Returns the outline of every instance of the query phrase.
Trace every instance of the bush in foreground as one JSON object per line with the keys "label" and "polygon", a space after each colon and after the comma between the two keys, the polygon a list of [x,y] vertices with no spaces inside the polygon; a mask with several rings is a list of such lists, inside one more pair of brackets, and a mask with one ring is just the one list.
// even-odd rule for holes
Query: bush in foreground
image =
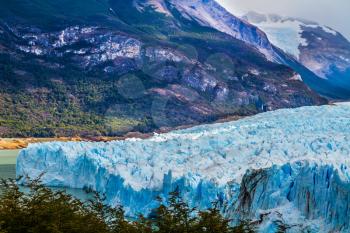
{"label": "bush in foreground", "polygon": [[33,181],[28,185],[29,190],[23,193],[14,180],[2,181],[0,201],[0,233],[114,233],[234,233],[253,232],[248,225],[243,224],[234,228],[229,225],[229,221],[222,216],[216,205],[205,211],[196,211],[196,209],[192,209],[183,201],[178,192],[171,193],[167,205],[160,205],[157,209],[153,210],[151,217],[147,218],[141,216],[136,220],[132,221],[127,219],[121,207],[112,208],[103,204],[103,199],[97,193],[91,201],[83,202],[62,191],[54,191],[41,185],[39,181]]}

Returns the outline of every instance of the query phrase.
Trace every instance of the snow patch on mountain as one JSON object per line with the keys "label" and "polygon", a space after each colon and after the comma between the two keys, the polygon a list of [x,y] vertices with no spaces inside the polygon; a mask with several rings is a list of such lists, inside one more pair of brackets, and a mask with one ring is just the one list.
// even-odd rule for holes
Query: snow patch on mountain
{"label": "snow patch on mountain", "polygon": [[300,53],[299,46],[307,46],[308,44],[306,39],[302,38],[302,29],[299,23],[295,21],[290,21],[288,22],[280,22],[272,24],[268,23],[262,23],[256,25],[267,33],[269,39],[273,44],[282,49],[289,54],[293,55],[295,58],[299,58]]}
{"label": "snow patch on mountain", "polygon": [[261,14],[254,12],[249,12],[242,18],[262,29],[267,35],[269,39],[273,44],[292,56],[321,79],[324,79],[315,82],[324,83],[322,85],[337,89],[335,92],[343,93],[344,98],[348,98],[348,93],[350,93],[350,42],[340,33],[326,26],[321,25],[317,23],[303,19],[290,17],[284,17],[273,14]]}
{"label": "snow patch on mountain", "polygon": [[[21,151],[17,163],[17,176],[36,178],[41,174],[43,183],[49,186],[80,188],[86,187],[106,194],[108,203],[112,205],[122,204],[129,215],[146,214],[157,205],[156,196],[166,197],[168,193],[178,187],[192,206],[209,207],[213,201],[218,201],[223,205],[231,208],[222,210],[231,217],[235,216],[233,212],[237,211],[243,216],[259,218],[264,211],[274,212],[278,216],[300,214],[300,218],[292,218],[298,222],[301,218],[309,224],[326,216],[329,229],[345,229],[344,220],[349,218],[348,203],[350,192],[347,188],[350,184],[350,142],[350,103],[329,106],[294,108],[265,113],[232,122],[201,126],[159,135],[144,140],[134,139],[104,143],[76,142],[60,142],[33,144]],[[332,171],[334,185],[327,186],[327,169]],[[287,204],[293,207],[289,213],[270,210],[275,209],[282,210]],[[254,170],[253,174],[262,175],[263,182],[254,182],[255,176],[251,175]],[[244,198],[247,189],[251,196],[249,204]],[[319,199],[323,201],[314,205],[304,203]],[[312,177],[317,177],[321,185],[314,185]],[[338,194],[338,189],[342,189],[342,195]],[[269,220],[273,222],[274,217],[270,215]],[[327,191],[327,187],[336,188]],[[26,181],[22,178],[21,183]]]}
{"label": "snow patch on mountain", "polygon": [[333,35],[335,36],[339,33],[338,32],[331,28],[327,26],[321,25],[308,25],[308,27],[311,27],[316,28],[321,27],[323,31]]}
{"label": "snow patch on mountain", "polygon": [[278,15],[272,14],[261,14],[254,12],[250,12],[245,15],[242,18],[253,24],[263,30],[267,35],[269,39],[272,43],[286,52],[292,55],[299,60],[300,52],[300,47],[308,46],[308,42],[306,38],[303,37],[303,28],[307,27],[312,28],[319,28],[326,32],[336,36],[337,32],[330,28],[326,26],[320,25],[314,22],[302,19],[290,17],[283,17]]}

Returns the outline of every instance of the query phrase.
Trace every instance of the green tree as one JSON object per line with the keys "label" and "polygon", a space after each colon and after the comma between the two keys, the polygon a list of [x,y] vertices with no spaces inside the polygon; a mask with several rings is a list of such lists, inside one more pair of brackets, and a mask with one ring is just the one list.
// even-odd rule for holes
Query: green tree
{"label": "green tree", "polygon": [[[189,208],[188,204],[184,202],[180,195],[179,191],[173,191],[170,195],[167,205],[161,204],[155,211],[155,217],[153,218],[154,222],[155,229],[160,233],[190,233],[194,231],[196,220],[193,216],[195,209]],[[158,200],[161,201],[161,199]]]}
{"label": "green tree", "polygon": [[220,233],[230,232],[232,230],[229,225],[229,220],[222,217],[222,216],[219,209],[218,210],[218,205],[215,203],[212,208],[208,209],[207,211],[203,211],[199,212],[199,219],[197,232],[201,232]]}
{"label": "green tree", "polygon": [[152,212],[155,214],[148,218],[141,216],[137,220],[132,221],[127,218],[122,207],[111,207],[105,204],[105,197],[94,192],[94,198],[86,202],[83,202],[62,191],[54,191],[42,185],[38,179],[27,183],[28,186],[24,192],[23,187],[19,187],[15,180],[2,180],[0,190],[0,233],[238,233],[253,232],[247,223],[234,228],[230,227],[230,221],[224,218],[221,214],[217,204],[205,211],[198,211],[194,208],[190,208],[178,191],[171,192],[168,200],[165,204],[161,204]]}

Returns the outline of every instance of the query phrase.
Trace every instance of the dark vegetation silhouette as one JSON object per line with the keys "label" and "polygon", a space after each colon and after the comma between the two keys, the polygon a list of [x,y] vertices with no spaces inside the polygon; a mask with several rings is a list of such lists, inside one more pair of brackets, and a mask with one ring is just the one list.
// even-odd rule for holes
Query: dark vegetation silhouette
{"label": "dark vegetation silhouette", "polygon": [[54,191],[42,185],[39,180],[35,180],[28,183],[28,190],[23,191],[22,187],[18,186],[15,180],[1,180],[0,210],[0,233],[237,233],[254,232],[250,225],[245,223],[235,227],[230,227],[230,221],[222,216],[217,205],[213,203],[213,207],[203,211],[192,208],[182,199],[180,193],[176,191],[170,193],[169,199],[166,204],[162,204],[161,199],[159,207],[153,210],[151,215],[147,217],[141,216],[137,219],[131,220],[126,217],[122,207],[117,207],[113,208],[104,204],[104,198],[97,193],[88,201],[84,202],[69,195],[63,191]]}

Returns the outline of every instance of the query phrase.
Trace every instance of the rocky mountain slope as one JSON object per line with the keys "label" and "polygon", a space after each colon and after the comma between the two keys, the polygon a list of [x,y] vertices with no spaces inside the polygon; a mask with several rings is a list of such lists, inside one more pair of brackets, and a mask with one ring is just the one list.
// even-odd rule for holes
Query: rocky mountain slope
{"label": "rocky mountain slope", "polygon": [[323,104],[328,102],[304,84],[299,74],[287,66],[273,62],[283,54],[272,47],[262,31],[228,13],[214,1],[166,1],[78,0],[73,2],[65,0],[51,1],[15,0],[10,2],[1,0],[0,7],[0,136],[43,136],[47,137],[58,136],[120,135],[132,131],[150,132],[160,128],[203,123],[234,115],[249,115],[280,108]]}
{"label": "rocky mountain slope", "polygon": [[[265,33],[257,27],[231,14],[224,8],[218,4],[215,0],[203,1],[194,0],[190,1],[174,0],[141,1],[134,0],[134,4],[141,12],[146,7],[150,7],[158,12],[174,18],[179,15],[188,20],[194,21],[203,26],[214,28],[246,43],[251,45],[257,49],[269,60],[277,63],[284,64],[292,68],[299,73],[306,84],[315,91],[324,96],[334,99],[342,100],[350,98],[350,92],[346,87],[349,82],[346,80],[342,83],[346,85],[340,85],[333,80],[330,82],[319,77],[311,68],[300,63],[300,62],[296,57],[290,56],[288,52],[281,50],[270,42]],[[285,43],[284,45],[288,44],[294,45],[296,40],[290,39],[289,43]],[[333,75],[339,79],[338,73]],[[172,10],[176,10],[175,14]],[[334,53],[335,57],[338,54]],[[323,53],[324,55],[328,53]]]}
{"label": "rocky mountain slope", "polygon": [[229,219],[244,220],[254,220],[261,228],[261,232],[275,232],[279,223],[287,227],[287,232],[349,232],[350,205],[349,204],[350,192],[349,188],[350,178],[349,166],[350,136],[349,118],[350,104],[346,104],[279,110],[260,114],[237,121],[219,124],[205,125],[155,136],[148,139],[131,139],[106,143],[57,142],[32,145],[22,151],[17,161],[17,176],[36,178],[43,173],[42,180],[45,185],[62,187],[89,188],[106,194],[106,202],[112,205],[122,204],[129,215],[146,214],[157,205],[156,196],[167,197],[167,194],[177,188],[191,205],[203,208],[210,207],[213,201],[217,201]]}
{"label": "rocky mountain slope", "polygon": [[344,89],[350,93],[350,42],[340,33],[330,28],[308,20],[289,17],[283,17],[273,14],[269,14],[265,15],[254,12],[249,12],[242,18],[257,26],[266,32],[271,42],[275,45],[296,58],[306,67],[330,84]]}
{"label": "rocky mountain slope", "polygon": [[135,5],[140,11],[144,11],[145,7],[151,7],[160,13],[166,14],[169,17],[175,17],[179,15],[189,21],[194,21],[202,26],[214,28],[220,31],[230,35],[237,39],[245,42],[254,46],[270,60],[273,61],[279,61],[279,57],[278,55],[264,33],[258,28],[238,18],[230,13],[218,3],[214,0],[201,1],[195,0],[155,0],[151,1],[137,0],[133,0]]}

